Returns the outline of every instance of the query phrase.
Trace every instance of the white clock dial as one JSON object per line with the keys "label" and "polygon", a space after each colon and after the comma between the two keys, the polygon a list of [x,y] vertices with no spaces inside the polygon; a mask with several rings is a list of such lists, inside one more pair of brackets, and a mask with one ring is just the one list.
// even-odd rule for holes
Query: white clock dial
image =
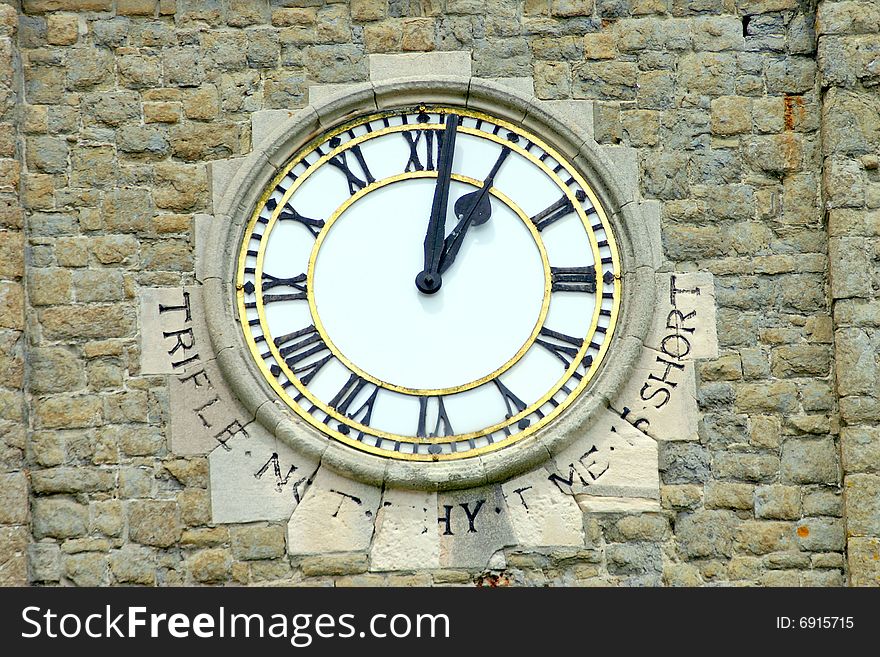
{"label": "white clock dial", "polygon": [[620,301],[619,259],[606,213],[582,176],[539,138],[501,120],[462,108],[436,107],[397,110],[363,117],[323,135],[297,153],[265,193],[242,240],[237,283],[240,319],[255,359],[271,387],[294,411],[329,437],[374,454],[414,460],[465,458],[509,445],[549,423],[586,388],[607,349]]}

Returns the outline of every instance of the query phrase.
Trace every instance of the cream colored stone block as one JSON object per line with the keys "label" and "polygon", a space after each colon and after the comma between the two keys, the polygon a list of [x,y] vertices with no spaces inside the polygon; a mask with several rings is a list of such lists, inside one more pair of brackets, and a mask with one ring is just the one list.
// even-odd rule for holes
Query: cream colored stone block
{"label": "cream colored stone block", "polygon": [[237,437],[247,437],[249,433],[246,427],[254,418],[243,408],[227,385],[214,359],[193,363],[183,371],[169,376],[169,390],[171,417],[171,449],[175,454],[186,455],[207,453]]}
{"label": "cream colored stone block", "polygon": [[643,347],[639,360],[612,405],[613,409],[622,417],[640,431],[658,440],[698,440],[697,428],[700,415],[696,400],[695,370],[693,361],[676,359],[648,347]]}
{"label": "cream colored stone block", "polygon": [[583,494],[574,496],[580,508],[584,513],[629,513],[660,512],[661,508],[658,500],[643,498],[609,497],[602,497]]}
{"label": "cream colored stone block", "polygon": [[438,516],[440,539],[440,566],[447,568],[463,567],[485,568],[493,554],[506,546],[516,544],[501,486],[490,486],[442,493],[438,497]]}
{"label": "cream colored stone block", "polygon": [[567,124],[575,127],[584,132],[586,136],[591,137],[594,135],[593,108],[593,101],[585,100],[542,100],[537,103],[539,108],[547,108]]}
{"label": "cream colored stone block", "polygon": [[362,86],[360,83],[354,84],[343,83],[341,84],[332,84],[314,85],[308,87],[308,102],[312,105],[325,103],[337,97],[346,95],[349,92]]}
{"label": "cream colored stone block", "polygon": [[318,471],[311,486],[300,504],[296,507],[288,524],[288,541],[289,553],[295,555],[321,554],[339,552],[367,551],[370,545],[381,494],[380,488],[345,478],[323,466]]}
{"label": "cream colored stone block", "polygon": [[259,521],[287,521],[298,503],[302,500],[319,466],[319,462],[299,455],[273,436],[257,422],[251,422],[244,428],[248,435],[240,434],[227,441],[225,447],[218,445],[209,455],[212,518],[214,523],[241,523]]}
{"label": "cream colored stone block", "polygon": [[534,96],[534,79],[530,77],[509,77],[507,78],[491,78],[492,81],[503,86],[507,87],[516,92],[526,96]]}
{"label": "cream colored stone block", "polygon": [[375,82],[394,78],[407,77],[415,77],[430,78],[436,76],[449,75],[467,77],[472,76],[471,52],[463,51],[434,52],[393,54],[373,54],[369,56],[370,79]]}
{"label": "cream colored stone block", "polygon": [[562,492],[575,495],[584,493],[596,496],[650,498],[659,500],[658,452],[655,440],[635,428],[609,410],[603,410],[589,429],[586,436],[554,456],[547,466],[551,471],[550,482]]}
{"label": "cream colored stone block", "polygon": [[564,493],[549,479],[550,471],[540,468],[504,483],[502,487],[517,545],[525,547],[562,546],[584,546],[583,516],[576,502],[570,495]]}
{"label": "cream colored stone block", "polygon": [[637,204],[638,209],[644,221],[650,245],[650,262],[656,270],[663,264],[661,222],[661,202],[656,200],[644,200]]}
{"label": "cream colored stone block", "polygon": [[[251,141],[255,150],[281,125],[288,121],[301,110],[269,109],[251,112]],[[313,102],[311,94],[312,86],[309,89],[309,103]]]}
{"label": "cream colored stone block", "polygon": [[[227,192],[232,181],[238,171],[242,166],[247,158],[243,157],[220,160],[216,160],[209,162],[207,168],[209,185],[212,201],[212,207],[215,212],[221,207],[221,202],[223,197]],[[255,139],[253,142],[256,145],[258,143]]]}
{"label": "cream colored stone block", "polygon": [[716,325],[716,307],[713,274],[705,272],[657,274],[657,303],[654,323],[646,338],[646,346],[661,353],[670,360],[683,361],[707,358],[717,358],[719,353]]}
{"label": "cream colored stone block", "polygon": [[195,275],[197,281],[203,282],[206,276],[206,252],[211,222],[214,220],[213,216],[206,214],[195,214],[193,218],[195,246]]}
{"label": "cream colored stone block", "polygon": [[600,146],[600,152],[610,161],[616,185],[623,195],[622,202],[636,201],[640,198],[639,183],[640,178],[638,160],[638,151],[634,148],[623,146]]}
{"label": "cream colored stone block", "polygon": [[437,506],[437,494],[433,492],[412,491],[397,489],[386,489],[384,493],[376,521],[376,528],[370,555],[371,569],[377,571],[439,569],[440,548],[438,523],[435,517]]}
{"label": "cream colored stone block", "polygon": [[190,286],[183,288],[144,288],[139,291],[138,315],[140,347],[140,364],[141,374],[166,374],[181,370],[196,360],[213,357],[210,351],[210,343],[202,319],[201,290],[199,286]]}

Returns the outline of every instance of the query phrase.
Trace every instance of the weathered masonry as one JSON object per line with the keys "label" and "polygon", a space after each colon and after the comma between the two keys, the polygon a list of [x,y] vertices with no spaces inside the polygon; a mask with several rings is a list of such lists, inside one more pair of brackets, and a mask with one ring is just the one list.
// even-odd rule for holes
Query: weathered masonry
{"label": "weathered masonry", "polygon": [[[469,585],[489,581],[519,585],[644,585],[877,586],[880,582],[880,305],[880,5],[873,0],[365,0],[322,2],[317,0],[23,0],[0,5],[0,583],[7,584],[176,584]],[[478,107],[492,99],[526,127],[553,125],[571,159],[595,166],[597,184],[617,200],[610,220],[622,237],[623,287],[650,301],[625,308],[594,395],[503,458],[479,457],[480,469],[449,468],[464,484],[448,486],[405,464],[379,466],[337,443],[323,441],[282,404],[250,392],[246,368],[236,366],[231,308],[222,305],[240,224],[249,219],[262,179],[292,155],[311,120],[316,134],[344,115],[387,108],[395,98]]]}

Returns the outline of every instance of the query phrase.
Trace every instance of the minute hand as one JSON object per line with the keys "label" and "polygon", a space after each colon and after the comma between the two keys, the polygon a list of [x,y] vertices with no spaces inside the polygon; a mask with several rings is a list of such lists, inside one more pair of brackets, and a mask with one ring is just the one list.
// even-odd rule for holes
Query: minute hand
{"label": "minute hand", "polygon": [[461,247],[465,234],[471,225],[480,225],[488,221],[491,216],[491,205],[488,193],[494,183],[494,179],[501,166],[511,152],[510,147],[504,146],[499,156],[480,189],[464,195],[457,200],[454,206],[454,211],[459,220],[458,224],[444,241],[443,250],[440,257],[439,271],[442,275],[453,263]]}
{"label": "minute hand", "polygon": [[448,196],[457,130],[459,123],[459,115],[451,114],[447,116],[438,166],[438,174],[429,222],[424,244],[424,272],[437,272],[443,244],[443,239],[445,232],[445,219],[447,211]]}

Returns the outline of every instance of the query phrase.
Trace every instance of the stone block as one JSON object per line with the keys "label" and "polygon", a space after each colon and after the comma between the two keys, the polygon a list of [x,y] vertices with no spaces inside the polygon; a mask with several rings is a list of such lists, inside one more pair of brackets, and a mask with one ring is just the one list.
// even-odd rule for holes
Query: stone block
{"label": "stone block", "polygon": [[501,486],[490,486],[459,491],[444,492],[438,495],[438,518],[440,538],[440,566],[444,568],[486,568],[494,554],[505,547],[516,544]]}
{"label": "stone block", "polygon": [[613,413],[606,410],[599,413],[584,437],[576,441],[553,456],[546,466],[550,472],[550,481],[561,491],[568,494],[583,494],[599,497],[627,497],[659,499],[659,484],[657,446],[656,441]]}
{"label": "stone block", "polygon": [[232,563],[232,558],[229,550],[221,549],[207,549],[196,553],[187,560],[187,564],[194,581],[204,584],[209,584],[225,582],[230,578]]}
{"label": "stone block", "polygon": [[375,533],[370,552],[371,569],[375,571],[387,571],[435,569],[440,567],[440,545],[438,524],[435,515],[438,507],[437,494],[433,492],[410,491],[395,489],[387,489],[383,492],[382,503],[377,515]]}
{"label": "stone block", "polygon": [[49,582],[58,582],[61,577],[61,552],[59,546],[55,543],[33,543],[28,546],[28,560],[29,580],[34,583]]}
{"label": "stone block", "polygon": [[803,440],[791,438],[783,442],[781,465],[782,482],[799,484],[816,483],[834,484],[839,481],[838,451],[833,440],[829,438],[812,440]]}
{"label": "stone block", "polygon": [[733,549],[733,535],[735,523],[735,517],[731,511],[698,511],[692,514],[681,514],[675,524],[676,539],[681,550],[688,558],[730,557]]}
{"label": "stone block", "polygon": [[226,442],[227,450],[219,445],[209,454],[212,516],[215,523],[266,521],[287,521],[298,503],[302,500],[318,468],[318,462],[299,455],[257,423],[246,425],[247,436],[238,435]]}
{"label": "stone block", "polygon": [[156,584],[156,566],[154,554],[148,549],[130,545],[111,553],[110,560],[110,570],[116,582],[122,584],[152,586]]}
{"label": "stone block", "polygon": [[28,491],[27,478],[24,472],[0,473],[0,524],[26,524],[28,515]]}
{"label": "stone block", "polygon": [[517,545],[524,547],[563,546],[584,546],[583,516],[577,503],[571,496],[564,493],[550,478],[551,473],[543,468],[538,469],[503,483],[502,488]]}
{"label": "stone block", "polygon": [[844,483],[844,491],[847,536],[880,536],[880,476],[868,474],[854,474],[846,476]]}
{"label": "stone block", "polygon": [[[694,362],[670,357],[666,353],[647,347],[642,348],[640,356],[628,379],[613,402],[613,408],[637,429],[658,440],[670,441],[683,440],[689,441],[698,439],[698,418]],[[667,349],[685,349],[683,340],[676,338],[666,342]]]}
{"label": "stone block", "polygon": [[62,496],[54,496],[46,498],[35,498],[32,502],[32,528],[35,538],[39,539],[47,537],[60,539],[77,537],[85,535],[88,529],[88,507],[78,503],[70,498]]}
{"label": "stone block", "polygon": [[285,529],[284,525],[258,524],[230,527],[230,540],[232,553],[234,558],[248,561],[281,558],[285,553]]}
{"label": "stone block", "polygon": [[719,353],[716,326],[716,303],[713,274],[691,273],[657,274],[657,304],[654,313],[654,322],[645,340],[645,345],[658,352],[667,359],[677,362],[688,360],[717,358]]}
{"label": "stone block", "polygon": [[859,426],[843,427],[840,434],[843,469],[848,473],[875,473],[880,472],[880,431],[875,427]]}
{"label": "stone block", "polygon": [[755,517],[764,519],[793,520],[801,517],[801,489],[795,486],[769,485],[767,486],[759,486],[755,491]]}
{"label": "stone block", "polygon": [[851,586],[874,587],[880,586],[880,538],[869,538],[853,537],[848,540],[847,560]]}
{"label": "stone block", "polygon": [[431,77],[439,75],[449,75],[465,77],[471,77],[471,58],[470,53],[462,51],[454,52],[434,52],[395,54],[388,55],[382,54],[369,55],[369,75],[371,80],[375,82],[406,76],[419,77]]}
{"label": "stone block", "polygon": [[129,536],[131,541],[145,545],[165,548],[174,544],[180,540],[182,529],[179,514],[179,509],[176,502],[152,500],[137,500],[129,503],[128,512]]}
{"label": "stone block", "polygon": [[198,315],[201,304],[199,287],[183,288],[141,288],[139,295],[138,317],[140,344],[140,369],[142,374],[169,374],[175,371],[174,363],[182,363],[177,367],[185,367],[186,361],[198,353],[200,347],[209,345],[208,338],[202,322],[196,323],[193,318]]}
{"label": "stone block", "polygon": [[380,504],[381,490],[373,486],[348,479],[326,468],[320,468],[314,478],[313,483],[295,509],[288,524],[288,548],[291,555],[307,555],[340,552],[367,551],[370,546],[377,512]]}

